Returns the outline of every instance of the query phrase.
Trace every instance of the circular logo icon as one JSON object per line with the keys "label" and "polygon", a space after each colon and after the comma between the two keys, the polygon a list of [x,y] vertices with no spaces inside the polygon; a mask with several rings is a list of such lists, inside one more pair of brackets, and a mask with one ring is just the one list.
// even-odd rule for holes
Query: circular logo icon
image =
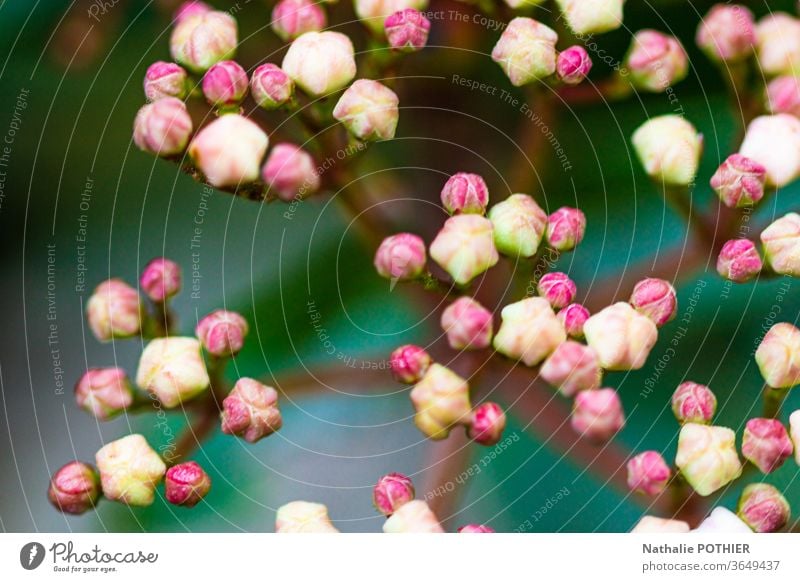
{"label": "circular logo icon", "polygon": [[40,566],[44,559],[46,554],[44,546],[37,542],[30,542],[23,546],[20,552],[20,562],[23,568],[27,570],[33,570]]}

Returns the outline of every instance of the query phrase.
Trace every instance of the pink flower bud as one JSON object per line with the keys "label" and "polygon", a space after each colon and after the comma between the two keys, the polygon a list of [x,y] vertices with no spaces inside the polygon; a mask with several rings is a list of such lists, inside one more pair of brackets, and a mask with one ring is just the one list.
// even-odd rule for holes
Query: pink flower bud
{"label": "pink flower bud", "polygon": [[658,334],[657,328],[651,319],[639,313],[629,303],[619,302],[602,310],[588,319],[583,327],[588,345],[597,353],[601,367],[608,370],[634,370],[642,367],[656,342]]}
{"label": "pink flower bud", "polygon": [[144,89],[145,95],[148,101],[155,101],[167,97],[173,97],[179,99],[185,98],[187,94],[187,75],[185,70],[177,64],[163,61],[157,61],[148,67],[144,81]]}
{"label": "pink flower bud", "polygon": [[767,86],[766,95],[766,105],[769,112],[774,114],[783,113],[794,115],[796,117],[800,117],[800,79],[791,75],[774,78]]}
{"label": "pink flower bud", "polygon": [[555,0],[559,7],[569,26],[573,32],[579,35],[590,35],[602,33],[619,28],[622,24],[624,0]]}
{"label": "pink flower bud", "polygon": [[420,11],[410,8],[395,12],[387,17],[384,24],[385,33],[390,47],[396,50],[404,52],[412,52],[420,50],[426,45],[430,28],[430,22]]}
{"label": "pink flower bud", "polygon": [[792,115],[782,114],[760,116],[750,122],[740,149],[741,154],[762,165],[766,170],[766,180],[767,184],[778,187],[785,186],[800,176],[800,119]]}
{"label": "pink flower bud", "polygon": [[402,233],[385,238],[376,252],[374,263],[376,270],[381,277],[401,281],[417,279],[424,272],[426,261],[426,254],[425,245],[421,238],[409,233]]}
{"label": "pink flower bud", "polygon": [[494,529],[488,526],[479,524],[468,524],[458,528],[458,533],[470,534],[481,533],[497,533]]}
{"label": "pink flower bud", "polygon": [[225,60],[215,64],[203,75],[202,86],[203,93],[209,104],[219,107],[228,107],[239,104],[243,100],[247,93],[249,83],[246,71],[237,62],[230,60]]}
{"label": "pink flower bud", "polygon": [[59,469],[51,479],[48,491],[48,499],[56,509],[64,513],[78,515],[94,508],[100,496],[100,477],[91,465],[78,461],[72,461]]}
{"label": "pink flower bud", "polygon": [[735,433],[729,428],[688,423],[682,427],[679,436],[676,464],[689,485],[701,496],[707,496],[728,484],[741,475],[742,467],[735,447]]}
{"label": "pink flower bud", "polygon": [[713,7],[701,22],[697,30],[696,43],[713,61],[730,62],[741,61],[752,54],[756,40],[754,19],[751,10],[741,5],[718,4]]}
{"label": "pink flower bud", "polygon": [[249,329],[247,322],[244,317],[234,311],[216,310],[200,320],[195,329],[195,334],[202,344],[203,348],[210,354],[217,357],[225,357],[237,354],[242,348]]}
{"label": "pink flower bud", "polygon": [[152,259],[145,267],[140,277],[140,284],[143,291],[152,301],[162,303],[177,294],[181,288],[181,269],[176,263],[163,257]]}
{"label": "pink flower bud", "polygon": [[638,282],[635,286],[630,299],[630,303],[636,310],[650,318],[659,327],[674,319],[677,309],[677,300],[675,288],[667,281],[656,278],[647,278]]}
{"label": "pink flower bud", "polygon": [[626,64],[630,71],[631,82],[637,89],[652,92],[663,92],[670,86],[684,79],[688,72],[688,57],[682,45],[676,38],[654,30],[640,30],[635,35],[626,59]]}
{"label": "pink flower bud", "polygon": [[414,419],[416,426],[428,437],[435,440],[440,440],[447,437],[452,427],[457,424],[465,424],[470,422],[472,408],[469,398],[469,386],[465,380],[444,366],[434,363],[429,368],[421,380],[415,385],[410,394],[416,413]]}
{"label": "pink flower bud", "polygon": [[734,282],[741,283],[748,281],[762,270],[763,264],[760,256],[753,242],[746,239],[736,239],[725,242],[721,250],[717,262],[717,271],[723,277]]}
{"label": "pink flower bud", "polygon": [[589,55],[585,49],[577,44],[559,53],[557,58],[556,67],[556,72],[560,80],[567,85],[576,85],[580,83],[588,76],[593,64]]}
{"label": "pink flower bud", "polygon": [[757,61],[760,69],[765,75],[795,74],[800,68],[800,20],[784,12],[774,12],[761,19],[756,26],[757,50]]}
{"label": "pink flower bud", "polygon": [[694,180],[698,170],[703,140],[692,124],[679,115],[665,115],[652,118],[639,127],[632,136],[632,141],[638,157],[650,177],[669,185],[684,186],[691,184]]}
{"label": "pink flower bud", "polygon": [[635,527],[632,529],[631,533],[641,534],[650,533],[662,534],[679,533],[688,533],[690,530],[688,523],[678,520],[660,518],[646,515],[642,517]]}
{"label": "pink flower bud", "polygon": [[494,348],[500,353],[510,358],[520,360],[527,366],[536,366],[555,350],[557,346],[566,340],[566,334],[563,327],[556,317],[548,301],[540,297],[531,297],[504,307],[501,313],[502,323],[493,341]]}
{"label": "pink flower bud", "polygon": [[671,401],[672,411],[680,424],[692,423],[699,424],[710,424],[716,411],[717,403],[716,396],[707,386],[693,382],[687,381],[679,385],[673,394]]}
{"label": "pink flower bud", "polygon": [[262,177],[265,183],[269,185],[270,191],[275,193],[282,200],[286,202],[302,199],[316,192],[319,188],[321,180],[314,161],[310,154],[296,145],[289,143],[279,143],[273,147],[262,170]]}
{"label": "pink flower bud", "polygon": [[733,154],[726,159],[711,178],[710,185],[725,205],[731,208],[737,208],[751,206],[759,202],[763,196],[766,179],[766,168],[760,164],[740,154]]}
{"label": "pink flower bud", "polygon": [[309,0],[280,0],[273,9],[271,26],[274,32],[284,41],[294,39],[307,32],[314,32],[323,30],[327,25],[327,20],[325,12],[319,3]]}
{"label": "pink flower bud", "polygon": [[545,381],[559,389],[562,395],[570,397],[583,390],[592,390],[600,387],[603,373],[593,349],[574,341],[568,340],[560,344],[545,361],[540,370],[540,375]]}
{"label": "pink flower bud", "polygon": [[742,444],[742,455],[760,469],[763,473],[768,474],[778,469],[793,453],[793,446],[786,429],[779,420],[768,418],[756,418],[748,420],[745,429]]}
{"label": "pink flower bud", "polygon": [[458,285],[465,285],[497,263],[500,258],[494,243],[492,222],[485,218],[474,214],[465,214],[451,217],[447,220],[430,247],[430,254],[432,259],[448,272]]}
{"label": "pink flower bud", "polygon": [[469,438],[482,445],[491,446],[497,444],[502,438],[506,425],[506,415],[502,409],[498,404],[491,402],[484,402],[475,408],[472,413],[471,421],[468,427],[468,434]]}
{"label": "pink flower bud", "polygon": [[75,395],[78,406],[82,408],[100,420],[108,420],[121,413],[133,403],[133,391],[125,371],[120,368],[94,368],[86,371],[75,386]]}
{"label": "pink flower bud", "polygon": [[154,338],[145,348],[141,355],[137,372],[136,382],[139,387],[153,394],[167,408],[173,408],[191,399],[208,388],[210,381],[200,350],[200,342],[193,338],[185,337]]}
{"label": "pink flower bud", "polygon": [[528,258],[534,256],[538,250],[545,231],[547,216],[530,195],[522,194],[513,194],[505,200],[493,206],[488,215],[492,223],[494,231],[494,240],[497,250],[505,255],[513,257],[523,257]]}
{"label": "pink flower bud", "polygon": [[419,381],[426,372],[432,361],[430,355],[421,347],[409,344],[400,347],[393,351],[390,357],[390,365],[394,378],[400,382],[407,384],[413,384]]}
{"label": "pink flower bud", "polygon": [[800,215],[792,212],[776,220],[761,233],[760,237],[764,250],[766,262],[773,271],[780,274],[795,276],[800,276]]}
{"label": "pink flower bud", "polygon": [[388,17],[399,11],[403,11],[408,9],[423,10],[428,6],[428,0],[355,0],[354,5],[356,14],[363,24],[378,36],[384,31],[384,24]]}
{"label": "pink flower bud", "polygon": [[796,410],[789,416],[790,436],[794,446],[795,460],[800,465],[800,411]]}
{"label": "pink flower bud", "polygon": [[189,145],[189,154],[210,184],[216,187],[235,187],[256,181],[260,177],[261,164],[269,142],[267,135],[256,123],[238,114],[231,113],[219,117],[203,128],[195,137]]}
{"label": "pink flower bud", "polygon": [[243,437],[248,442],[253,443],[279,430],[282,425],[282,419],[278,406],[278,393],[274,388],[267,386],[249,378],[240,378],[236,383],[233,389],[223,401],[222,422],[222,433]]}
{"label": "pink flower bud", "polygon": [[173,466],[167,470],[165,481],[165,496],[167,501],[172,504],[193,507],[207,494],[211,486],[211,479],[198,463],[191,461]]}
{"label": "pink flower bud", "polygon": [[693,533],[710,534],[751,534],[753,533],[747,524],[746,524],[735,514],[726,508],[722,507],[715,507],[705,519],[696,529],[692,530]]}
{"label": "pink flower bud", "polygon": [[341,96],[333,111],[333,117],[342,122],[349,132],[359,139],[365,141],[389,140],[394,137],[399,117],[399,100],[396,94],[386,86],[376,81],[365,79],[358,79]]}
{"label": "pink flower bud", "polygon": [[482,177],[477,174],[460,172],[451,176],[447,181],[441,192],[441,200],[444,207],[451,215],[458,214],[484,214],[489,200],[488,188]]}
{"label": "pink flower bud", "polygon": [[259,106],[267,110],[275,109],[285,104],[292,98],[294,91],[294,83],[284,71],[276,65],[271,63],[266,63],[258,67],[253,71],[250,83],[250,89],[252,97]]}
{"label": "pink flower bud", "polygon": [[301,501],[293,501],[278,508],[276,518],[276,533],[339,533],[330,520],[327,507],[323,504]]}
{"label": "pink flower bud", "polygon": [[621,402],[616,391],[611,388],[603,388],[598,390],[590,390],[579,392],[575,398],[571,420],[571,424],[574,430],[583,436],[594,441],[607,441],[623,428],[625,420]]}
{"label": "pink flower bud", "polygon": [[762,340],[755,354],[755,360],[766,383],[773,388],[792,388],[800,383],[800,333],[797,327],[788,323],[776,323],[767,333]]}
{"label": "pink flower bud", "polygon": [[543,275],[537,285],[537,290],[540,296],[546,299],[556,310],[564,307],[571,303],[577,291],[575,283],[565,274],[560,272],[554,272]]}
{"label": "pink flower bud", "polygon": [[173,97],[166,97],[143,106],[137,114],[134,123],[133,139],[137,147],[143,151],[162,156],[169,156],[178,154],[184,151],[192,132],[193,126],[185,105],[181,100]]}
{"label": "pink flower bud", "polygon": [[135,290],[120,279],[110,279],[103,282],[96,287],[93,294],[88,300],[86,310],[88,323],[98,341],[108,341],[115,338],[126,338],[138,334],[141,328],[140,300],[138,294]]}
{"label": "pink flower bud", "polygon": [[738,503],[737,514],[755,533],[770,533],[778,531],[788,523],[791,512],[790,505],[783,495],[773,486],[765,483],[754,483],[745,487]]}
{"label": "pink flower bud", "polygon": [[171,35],[170,42],[170,49],[173,59],[196,73],[201,73],[207,70],[214,64],[223,60],[233,58],[238,42],[237,24],[234,18],[226,12],[218,11],[204,11],[200,10],[182,16],[177,21]]}
{"label": "pink flower bud", "polygon": [[550,215],[547,220],[547,239],[550,245],[554,248],[561,251],[569,251],[575,248],[583,239],[586,227],[586,219],[584,213],[576,208],[562,207]]}
{"label": "pink flower bud", "polygon": [[559,36],[555,31],[543,24],[533,19],[525,17],[516,17],[510,21],[503,31],[499,40],[492,51],[492,59],[499,64],[514,86],[520,86],[551,76],[556,70],[556,50],[555,45]]}
{"label": "pink flower bud", "polygon": [[492,320],[492,313],[472,298],[466,297],[460,297],[443,311],[441,319],[441,325],[446,334],[450,347],[457,350],[468,349],[483,349],[490,345],[493,331]]}
{"label": "pink flower bud", "polygon": [[581,304],[573,303],[558,311],[557,316],[558,320],[562,323],[568,336],[577,339],[583,338],[584,334],[584,325],[590,316],[590,312]]}
{"label": "pink flower bud", "polygon": [[212,11],[212,8],[207,4],[199,0],[189,0],[182,3],[175,12],[173,16],[173,21],[177,23],[187,18],[200,15]]}
{"label": "pink flower bud", "polygon": [[166,472],[166,467],[160,456],[151,448],[143,436],[139,434],[132,434],[105,445],[96,454],[96,461],[100,474],[103,495],[110,500],[134,506],[147,506],[153,504],[155,488]]}
{"label": "pink flower bud", "polygon": [[410,478],[400,473],[389,473],[379,479],[373,490],[373,503],[377,510],[388,517],[399,509],[398,508],[414,499],[415,495],[415,490],[412,482]]}
{"label": "pink flower bud", "polygon": [[425,502],[420,500],[413,500],[404,504],[394,512],[384,524],[383,529],[384,533],[445,533],[436,516]]}
{"label": "pink flower bud", "polygon": [[355,77],[356,68],[353,45],[348,37],[338,32],[325,31],[321,32],[308,32],[293,41],[283,60],[282,68],[293,81],[304,91],[312,97],[325,96],[340,89],[349,83]]}
{"label": "pink flower bud", "polygon": [[638,492],[651,496],[657,495],[664,491],[671,477],[671,471],[661,454],[655,451],[646,451],[632,458],[627,465],[627,484],[631,491]]}

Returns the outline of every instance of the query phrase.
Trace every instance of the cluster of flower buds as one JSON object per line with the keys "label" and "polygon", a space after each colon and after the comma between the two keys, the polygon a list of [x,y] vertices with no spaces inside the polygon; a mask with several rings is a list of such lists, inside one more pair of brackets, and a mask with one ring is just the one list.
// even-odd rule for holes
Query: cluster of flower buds
{"label": "cluster of flower buds", "polygon": [[275,533],[339,533],[338,529],[331,523],[327,508],[324,504],[302,501],[293,501],[278,508],[276,516]]}
{"label": "cluster of flower buds", "polygon": [[415,500],[415,490],[412,480],[408,477],[399,473],[390,473],[380,478],[373,489],[373,504],[378,511],[388,518],[383,527],[384,533],[445,533],[438,519],[425,501]]}

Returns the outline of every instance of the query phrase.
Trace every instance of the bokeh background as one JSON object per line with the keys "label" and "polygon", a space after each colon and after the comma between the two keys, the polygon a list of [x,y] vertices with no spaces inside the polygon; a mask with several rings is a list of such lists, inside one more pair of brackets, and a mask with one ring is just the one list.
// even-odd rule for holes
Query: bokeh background
{"label": "bokeh background", "polygon": [[[149,62],[168,58],[169,2],[117,1],[96,21],[88,17],[91,1],[0,0],[0,136],[11,148],[0,181],[0,315],[4,331],[0,346],[0,529],[7,531],[273,531],[275,507],[296,498],[324,502],[342,531],[379,531],[383,520],[370,506],[371,485],[384,473],[398,470],[414,477],[419,495],[435,504],[449,529],[471,522],[486,523],[502,531],[627,531],[643,513],[664,511],[626,493],[621,465],[631,453],[654,448],[674,458],[677,430],[668,399],[677,384],[687,378],[710,385],[720,400],[718,422],[741,432],[746,419],[758,414],[762,384],[751,354],[771,320],[797,322],[800,293],[792,280],[770,280],[729,288],[715,274],[713,257],[687,234],[686,224],[645,176],[632,154],[629,136],[647,117],[680,109],[705,136],[705,156],[691,203],[698,209],[717,208],[707,178],[736,145],[739,112],[730,106],[722,76],[693,45],[694,30],[712,1],[628,1],[623,29],[592,39],[615,62],[621,61],[633,32],[646,26],[673,33],[683,41],[693,62],[689,78],[674,87],[674,95],[635,96],[618,103],[594,102],[540,112],[570,160],[566,171],[548,142],[528,143],[518,132],[532,121],[499,97],[454,84],[453,73],[498,87],[522,99],[488,55],[500,32],[471,20],[475,10],[465,3],[433,0],[431,9],[469,13],[471,21],[434,20],[430,47],[404,63],[398,140],[372,146],[359,166],[359,186],[399,231],[412,230],[430,241],[444,218],[435,201],[447,175],[462,170],[483,174],[495,202],[518,190],[533,194],[548,212],[568,203],[584,209],[589,225],[584,244],[557,264],[577,281],[580,299],[626,297],[632,286],[627,274],[645,269],[677,281],[680,321],[664,328],[646,366],[637,372],[608,374],[606,384],[618,388],[629,416],[627,426],[609,447],[592,447],[576,441],[565,421],[566,405],[530,374],[477,380],[476,389],[509,409],[512,444],[487,461],[490,450],[469,444],[457,434],[447,444],[426,442],[413,426],[407,390],[393,382],[385,366],[389,352],[401,343],[429,344],[439,336],[439,311],[402,285],[391,291],[370,266],[375,246],[327,194],[302,203],[289,221],[281,204],[262,205],[204,189],[173,165],[137,151],[131,141],[132,120],[144,100],[140,83]],[[228,371],[231,379],[244,375],[265,378],[281,389],[284,430],[253,447],[216,432],[193,456],[210,472],[214,485],[205,503],[191,510],[169,506],[161,499],[145,510],[104,502],[96,513],[66,518],[48,504],[45,493],[50,473],[72,458],[90,460],[103,443],[136,430],[157,446],[167,435],[152,415],[125,416],[100,425],[75,406],[71,387],[87,366],[120,365],[133,374],[142,345],[137,341],[99,344],[86,329],[81,315],[93,285],[113,275],[134,283],[145,262],[162,253],[182,264],[188,288],[175,302],[181,331],[190,334],[198,318],[220,306],[242,312],[251,323],[250,341]],[[261,0],[239,0],[240,62],[250,69],[265,58],[279,62],[284,49],[268,27],[271,4]],[[752,219],[753,233],[796,205],[797,187],[788,187],[759,207]],[[797,506],[800,496],[796,463],[790,462],[768,478]],[[758,14],[796,8],[790,0],[746,3]],[[352,8],[343,0],[328,11],[332,22],[352,21]],[[733,508],[744,479],[714,501]],[[607,77],[611,66],[596,58],[592,79]],[[309,318],[309,300],[321,316],[325,339]],[[179,433],[187,418],[179,412],[170,416],[169,429]],[[349,23],[358,49],[365,45],[357,23]],[[792,393],[784,409],[800,408],[800,397]],[[520,287],[509,289],[505,302],[520,297]],[[217,0],[213,5],[229,10],[235,3]],[[76,238],[85,225],[86,243]],[[497,268],[511,275],[514,264]]]}

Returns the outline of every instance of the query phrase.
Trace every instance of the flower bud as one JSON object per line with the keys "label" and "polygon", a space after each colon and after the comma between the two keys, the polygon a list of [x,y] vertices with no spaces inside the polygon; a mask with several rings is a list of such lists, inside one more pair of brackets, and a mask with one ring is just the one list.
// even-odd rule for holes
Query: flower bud
{"label": "flower bud", "polygon": [[189,154],[210,184],[216,187],[236,187],[258,180],[262,161],[268,145],[268,137],[260,127],[249,119],[237,114],[231,113],[219,117],[203,128],[195,137],[189,145]]}
{"label": "flower bud", "polygon": [[772,270],[779,274],[790,275],[795,277],[800,276],[800,215],[792,212],[787,214],[773,222],[761,233],[760,238],[763,246],[766,262]]}
{"label": "flower bud", "polygon": [[751,534],[752,532],[749,527],[735,514],[726,508],[722,507],[715,507],[705,519],[696,529],[692,530],[693,533],[712,534]]}
{"label": "flower bud", "polygon": [[177,294],[181,288],[181,269],[176,263],[163,257],[159,257],[150,261],[144,269],[140,277],[140,285],[143,291],[152,301],[162,303]]}
{"label": "flower bud", "polygon": [[492,223],[494,231],[494,242],[498,251],[508,256],[529,258],[535,255],[538,250],[545,231],[547,220],[547,215],[538,205],[531,196],[524,194],[513,194],[505,200],[493,206],[488,216]]}
{"label": "flower bud", "polygon": [[710,185],[725,205],[730,208],[738,208],[751,206],[759,202],[763,196],[766,179],[766,168],[760,164],[740,154],[733,154],[726,159],[711,178]]}
{"label": "flower bud", "polygon": [[465,285],[473,279],[493,266],[498,262],[499,256],[494,243],[492,222],[484,217],[472,214],[453,216],[447,220],[430,247],[430,255],[444,270],[448,272],[458,285]]}
{"label": "flower bud", "polygon": [[384,23],[384,30],[389,46],[395,50],[406,52],[414,52],[422,49],[426,45],[430,28],[430,21],[419,11],[411,8],[396,11],[387,17]]}
{"label": "flower bud", "polygon": [[173,21],[177,23],[187,18],[204,14],[213,10],[208,4],[199,0],[187,0],[180,5],[173,15]]}
{"label": "flower bud", "polygon": [[755,354],[755,360],[766,383],[772,388],[791,388],[800,383],[800,329],[789,323],[776,323],[767,333],[762,340]]}
{"label": "flower bud", "polygon": [[692,423],[699,424],[710,424],[716,411],[717,403],[716,396],[707,386],[693,382],[687,381],[679,385],[673,394],[671,400],[672,411],[680,424]]}
{"label": "flower bud", "polygon": [[790,506],[786,499],[774,486],[764,483],[756,483],[746,486],[738,502],[737,513],[741,520],[745,523],[756,533],[770,533],[778,531],[788,523],[791,512]]}
{"label": "flower bud", "polygon": [[173,97],[179,99],[185,98],[187,94],[187,74],[185,70],[177,64],[163,61],[157,61],[148,67],[144,81],[144,90],[147,100],[152,102],[167,97]]}
{"label": "flower bud", "polygon": [[154,338],[145,348],[141,355],[137,372],[136,382],[139,387],[153,394],[167,408],[173,408],[191,399],[208,388],[210,381],[200,350],[200,342],[193,338],[185,337]]}
{"label": "flower bud", "polygon": [[742,467],[735,446],[735,433],[729,428],[688,423],[682,427],[679,436],[676,464],[689,485],[701,496],[707,496],[728,484],[741,475]]}
{"label": "flower bud", "polygon": [[740,148],[740,154],[749,158],[766,168],[766,183],[771,186],[782,187],[800,177],[800,119],[792,115],[786,114],[777,114],[757,117],[748,126],[743,143]]}
{"label": "flower bud", "polygon": [[426,254],[425,245],[421,238],[413,234],[407,233],[402,233],[385,238],[378,249],[374,259],[374,265],[379,275],[384,278],[403,281],[416,279],[423,274],[426,262]]}
{"label": "flower bud", "polygon": [[626,65],[630,72],[631,82],[637,89],[656,93],[664,91],[672,85],[684,79],[688,72],[688,57],[682,45],[676,38],[654,30],[641,30],[635,34],[633,41],[626,58]]}
{"label": "flower bud", "polygon": [[391,89],[376,81],[365,79],[358,79],[341,96],[333,111],[333,117],[342,122],[349,132],[357,138],[364,141],[388,140],[394,137],[399,117],[398,105],[399,101],[397,96]]}
{"label": "flower bud", "polygon": [[555,0],[573,32],[579,35],[597,34],[610,31],[620,27],[623,19],[623,5],[625,0]]}
{"label": "flower bud", "polygon": [[354,4],[356,14],[363,24],[375,33],[380,34],[384,29],[384,24],[387,18],[399,11],[403,11],[409,9],[414,9],[418,11],[424,10],[428,4],[428,0],[355,0]]}
{"label": "flower bud", "polygon": [[133,404],[133,391],[125,371],[120,368],[94,368],[86,371],[75,386],[75,395],[78,406],[82,408],[100,420],[109,420],[122,412]]}
{"label": "flower bud", "polygon": [[550,245],[557,250],[562,251],[569,251],[575,248],[583,239],[586,227],[586,219],[584,213],[576,208],[562,207],[550,215],[547,220],[547,239]]}
{"label": "flower bud", "polygon": [[763,473],[768,474],[778,469],[793,453],[793,445],[785,428],[779,420],[768,418],[755,418],[748,420],[745,429],[742,444],[742,455],[760,469]]}
{"label": "flower bud", "polygon": [[462,526],[457,529],[458,533],[470,534],[481,533],[497,533],[494,529],[488,526],[479,524],[467,524],[469,525]]}
{"label": "flower bud", "polygon": [[457,350],[468,349],[483,349],[490,345],[493,331],[492,318],[492,313],[472,298],[466,297],[460,297],[443,311],[441,319],[441,325],[446,334],[450,347]]}
{"label": "flower bud", "polygon": [[432,362],[430,355],[421,347],[409,344],[400,347],[393,351],[390,357],[390,365],[394,378],[400,382],[407,384],[413,384],[419,381],[424,375]]}
{"label": "flower bud", "polygon": [[518,87],[550,76],[556,71],[556,50],[555,45],[559,36],[555,31],[543,24],[533,19],[525,17],[516,17],[510,21],[503,31],[499,40],[492,51],[492,59],[497,62],[509,78],[513,85]]}
{"label": "flower bud", "polygon": [[78,515],[94,508],[100,496],[100,477],[91,465],[78,461],[72,461],[59,469],[51,479],[48,491],[48,499],[55,508],[64,513]]}
{"label": "flower bud", "polygon": [[751,11],[742,5],[718,4],[713,6],[707,15],[702,19],[697,31],[696,40],[697,45],[703,50],[710,59],[721,62],[735,62],[743,60],[752,54],[756,40],[754,19]]}
{"label": "flower bud", "polygon": [[280,199],[286,202],[302,199],[316,192],[319,188],[321,180],[313,159],[309,153],[294,144],[288,143],[279,143],[273,147],[262,170],[262,178],[269,187]]}
{"label": "flower bud", "polygon": [[575,398],[571,420],[571,424],[574,430],[583,436],[594,441],[608,441],[625,426],[625,418],[620,399],[616,391],[611,388],[603,388],[598,390],[590,390],[579,392]]}
{"label": "flower bud", "polygon": [[445,533],[436,516],[425,501],[418,500],[413,500],[404,504],[393,513],[383,525],[383,529],[384,533]]}
{"label": "flower bud", "polygon": [[794,411],[790,416],[789,420],[790,430],[790,436],[794,446],[795,460],[800,465],[800,411]]}
{"label": "flower bud", "polygon": [[224,310],[216,310],[200,320],[195,329],[195,334],[202,344],[203,348],[210,354],[217,357],[225,357],[237,354],[242,348],[246,337],[249,331],[249,327],[245,318],[236,312]]}
{"label": "flower bud", "polygon": [[506,415],[500,406],[492,402],[484,402],[478,406],[473,410],[471,420],[467,430],[469,438],[482,445],[491,446],[497,444],[501,439],[506,426]]}
{"label": "flower bud", "polygon": [[282,418],[277,404],[278,394],[275,389],[250,378],[240,378],[223,402],[223,410],[221,416],[223,433],[242,437],[248,442],[253,443],[279,430],[282,425]]}
{"label": "flower bud", "polygon": [[660,534],[683,533],[688,533],[690,529],[688,523],[678,520],[660,518],[646,515],[642,517],[635,527],[632,529],[631,533],[643,534],[650,533]]}
{"label": "flower bud", "polygon": [[340,89],[349,83],[355,77],[356,68],[353,45],[348,37],[338,32],[325,31],[305,33],[293,41],[283,60],[282,68],[299,87],[312,97],[325,96]]}
{"label": "flower bud", "polygon": [[775,12],[759,20],[756,27],[757,49],[757,60],[761,71],[766,75],[795,74],[800,70],[800,20],[783,12]]}
{"label": "flower bud", "polygon": [[138,112],[135,119],[133,136],[134,142],[140,150],[160,156],[169,156],[178,154],[184,151],[192,132],[192,121],[183,102],[179,99],[172,97],[165,97],[143,106]]}
{"label": "flower bud", "polygon": [[110,500],[134,506],[148,506],[154,502],[154,490],[165,474],[166,467],[160,456],[151,448],[143,436],[139,434],[132,434],[107,444],[96,453],[96,461],[100,474],[103,495]]}
{"label": "flower bud", "polygon": [[198,463],[191,461],[173,466],[167,470],[165,481],[165,497],[170,504],[193,507],[207,494],[211,486],[210,478]]}
{"label": "flower bud", "polygon": [[651,496],[657,495],[664,491],[671,477],[671,471],[661,454],[655,451],[646,451],[632,458],[627,465],[627,484],[631,491],[638,492]]}
{"label": "flower bud", "polygon": [[560,344],[545,361],[540,370],[541,377],[551,385],[558,388],[562,395],[570,397],[583,390],[592,390],[600,387],[602,376],[602,370],[599,365],[595,352],[590,348],[575,341],[567,340]]}
{"label": "flower bud", "polygon": [[537,290],[540,296],[544,298],[556,309],[563,308],[572,302],[577,291],[575,283],[565,274],[560,272],[554,272],[543,275],[537,285]]}
{"label": "flower bud", "polygon": [[115,338],[127,338],[138,334],[141,328],[140,298],[135,290],[120,279],[109,279],[99,284],[88,301],[86,310],[88,323],[98,341],[108,341]]}
{"label": "flower bud", "polygon": [[786,75],[774,79],[767,85],[766,96],[766,106],[768,111],[774,114],[785,113],[800,117],[800,79],[794,76]]}
{"label": "flower bud", "polygon": [[413,500],[415,496],[415,490],[412,482],[410,478],[400,473],[389,473],[379,479],[373,490],[373,503],[377,510],[388,517],[404,504]]}
{"label": "flower bud", "polygon": [[602,368],[609,370],[634,370],[642,367],[657,339],[657,329],[652,320],[638,312],[628,303],[618,302],[602,310],[588,319],[583,327],[588,345],[595,350]]}
{"label": "flower bud", "polygon": [[250,81],[250,89],[252,97],[259,106],[267,110],[277,109],[288,102],[292,98],[294,91],[294,83],[284,71],[276,65],[271,63],[266,63],[256,68],[253,72]]}
{"label": "flower bud", "polygon": [[247,93],[249,83],[246,71],[237,62],[230,60],[225,60],[215,64],[203,75],[202,86],[203,94],[210,105],[221,107],[228,107],[237,105],[243,100]]}
{"label": "flower bud", "polygon": [[214,64],[223,60],[233,58],[238,42],[237,24],[234,18],[226,12],[218,11],[199,11],[181,17],[176,23],[170,38],[170,49],[173,59],[196,73],[201,73],[207,70]]}
{"label": "flower bud", "polygon": [[648,175],[669,185],[687,186],[693,182],[697,173],[702,147],[702,137],[691,124],[679,115],[664,115],[652,118],[639,127],[633,135],[632,140],[636,152]]}
{"label": "flower bud", "polygon": [[631,305],[640,313],[648,317],[659,327],[674,319],[677,309],[677,300],[675,288],[667,281],[656,278],[647,278],[640,281],[635,285],[630,300]]}
{"label": "flower bud", "polygon": [[557,316],[558,320],[562,323],[568,336],[577,339],[583,338],[584,334],[584,325],[590,316],[590,312],[582,304],[573,303],[558,311]]}
{"label": "flower bud", "polygon": [[414,419],[416,426],[428,437],[435,440],[440,440],[447,437],[453,425],[470,422],[471,406],[469,398],[469,386],[465,380],[444,366],[434,363],[429,368],[421,380],[415,385],[410,394],[416,413]]}
{"label": "flower bud", "polygon": [[520,360],[527,366],[536,366],[555,350],[557,346],[566,340],[566,333],[547,300],[540,297],[531,297],[505,306],[501,311],[502,324],[494,338],[493,345],[498,352],[510,358]]}
{"label": "flower bud", "polygon": [[447,181],[441,192],[441,200],[444,207],[451,215],[460,214],[484,214],[489,200],[488,186],[479,174],[460,172],[451,176]]}
{"label": "flower bud", "polygon": [[717,262],[717,271],[724,278],[739,283],[747,282],[761,271],[763,266],[761,258],[753,242],[746,239],[736,239],[725,242],[721,250]]}
{"label": "flower bud", "polygon": [[294,39],[307,32],[314,32],[323,30],[327,25],[326,13],[319,3],[309,0],[280,0],[273,9],[271,26],[274,32],[284,41]]}
{"label": "flower bud", "polygon": [[293,501],[278,508],[276,518],[276,533],[339,533],[330,520],[327,507],[323,504],[301,501]]}
{"label": "flower bud", "polygon": [[557,58],[556,67],[556,72],[560,80],[567,85],[576,85],[580,83],[588,76],[593,64],[591,59],[586,50],[577,44],[559,53]]}

